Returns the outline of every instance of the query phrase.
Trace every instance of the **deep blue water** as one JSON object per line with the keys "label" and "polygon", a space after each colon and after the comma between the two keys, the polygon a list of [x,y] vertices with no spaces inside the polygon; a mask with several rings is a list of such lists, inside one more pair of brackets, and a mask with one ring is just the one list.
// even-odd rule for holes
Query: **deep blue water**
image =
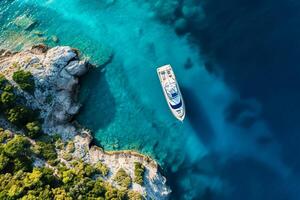
{"label": "deep blue water", "polygon": [[[300,78],[299,58],[300,48],[300,1],[284,1],[280,0],[272,1],[245,1],[231,0],[226,2],[219,0],[211,0],[205,5],[207,25],[197,29],[193,27],[193,31],[206,54],[211,57],[219,63],[224,73],[224,78],[227,84],[236,89],[242,98],[255,98],[261,105],[261,116],[269,126],[273,137],[257,141],[266,146],[277,141],[279,145],[281,158],[290,171],[294,179],[280,179],[268,169],[252,160],[242,160],[233,162],[235,173],[224,172],[234,182],[238,181],[242,183],[235,192],[234,198],[241,197],[245,193],[256,193],[257,197],[250,195],[245,199],[299,199],[299,190],[297,181],[299,175],[300,161],[297,157],[299,153],[300,114]],[[241,180],[242,174],[248,174],[249,180]]]}
{"label": "deep blue water", "polygon": [[[96,143],[108,150],[125,149],[133,149],[151,156],[159,162],[173,191],[172,199],[233,199],[237,200],[300,199],[299,169],[300,165],[299,153],[300,73],[299,63],[300,3],[290,0],[251,0],[227,0],[207,0],[202,2],[191,0],[144,1],[140,0],[113,1],[87,0],[1,0],[0,5],[0,46],[19,49],[43,41],[50,45],[57,45],[49,38],[55,34],[59,39],[59,45],[70,45],[79,49],[95,63],[103,63],[112,51],[114,56],[103,72],[102,66],[90,72],[82,81],[80,99],[84,105],[77,119],[84,125],[93,130]],[[183,93],[187,109],[187,118],[183,124],[179,123],[172,117],[164,100],[154,68],[167,63],[172,64]],[[32,29],[24,31],[13,24],[14,19],[25,14],[33,18],[38,22]],[[36,30],[45,33],[41,38],[33,34]]]}

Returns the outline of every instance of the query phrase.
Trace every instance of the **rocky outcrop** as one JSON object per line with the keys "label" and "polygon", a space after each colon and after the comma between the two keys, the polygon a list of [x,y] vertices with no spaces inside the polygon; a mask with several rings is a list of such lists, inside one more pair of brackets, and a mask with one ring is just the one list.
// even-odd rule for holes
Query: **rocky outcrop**
{"label": "rocky outcrop", "polygon": [[[136,183],[133,183],[131,188],[132,190],[140,193],[147,199],[163,200],[168,199],[169,195],[171,192],[170,188],[166,184],[166,178],[162,176],[158,170],[158,166],[156,162],[149,157],[143,155],[133,151],[122,151],[106,152],[102,149],[96,146],[89,147],[92,140],[92,138],[89,132],[81,129],[81,134],[76,136],[73,141],[74,147],[74,151],[70,154],[74,158],[81,159],[86,162],[93,164],[100,162],[104,164],[109,167],[109,173],[106,180],[112,184],[117,187],[114,183],[113,178],[117,172],[120,168],[124,169],[131,177],[133,181],[134,175],[134,163],[137,162],[141,163],[145,168],[144,182],[143,186]],[[67,154],[66,149],[60,151],[59,156],[64,157],[61,155]],[[62,157],[63,162],[68,163]]]}
{"label": "rocky outcrop", "polygon": [[74,115],[78,113],[80,105],[76,100],[77,93],[77,89],[79,85],[79,77],[83,75],[87,72],[90,65],[86,60],[80,60],[77,54],[77,50],[67,47],[57,47],[49,49],[43,45],[37,45],[28,50],[17,53],[12,53],[4,52],[5,57],[0,58],[0,63],[1,65],[0,72],[6,75],[7,78],[11,79],[13,72],[20,68],[31,72],[35,78],[36,89],[33,96],[24,92],[23,96],[27,99],[27,103],[31,106],[41,111],[41,115],[44,119],[43,128],[44,132],[51,134],[61,134],[64,139],[71,138],[76,135],[76,128],[69,123]]}
{"label": "rocky outcrop", "polygon": [[[0,73],[4,74],[17,88],[18,86],[12,81],[12,76],[15,71],[21,69],[31,72],[34,76],[36,88],[33,95],[21,90],[19,92],[26,100],[28,106],[39,110],[44,121],[42,126],[45,133],[50,134],[60,134],[65,142],[73,141],[75,149],[71,157],[81,159],[89,163],[93,164],[100,161],[109,167],[110,173],[106,180],[114,185],[112,178],[121,167],[133,178],[134,176],[134,162],[141,162],[145,167],[144,186],[134,183],[131,189],[140,193],[147,199],[168,199],[169,195],[171,191],[166,184],[166,180],[158,170],[158,166],[156,162],[150,158],[132,151],[105,152],[101,148],[94,146],[90,147],[92,137],[90,133],[82,129],[77,124],[76,128],[71,122],[74,115],[79,112],[80,104],[76,101],[79,84],[79,77],[85,74],[91,65],[85,60],[80,60],[77,50],[67,47],[55,47],[50,49],[43,45],[38,45],[24,51],[15,53],[5,50],[0,50]],[[60,155],[61,161],[67,163],[62,157],[64,150],[57,149]],[[35,165],[41,165],[41,161]]]}

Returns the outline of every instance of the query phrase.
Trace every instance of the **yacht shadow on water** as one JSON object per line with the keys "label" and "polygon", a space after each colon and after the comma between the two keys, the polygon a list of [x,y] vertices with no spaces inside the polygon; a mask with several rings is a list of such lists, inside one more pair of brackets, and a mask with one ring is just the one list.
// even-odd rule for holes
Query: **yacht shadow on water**
{"label": "yacht shadow on water", "polygon": [[88,74],[84,76],[81,80],[81,85],[79,98],[82,105],[79,115],[77,115],[77,120],[84,126],[92,130],[93,132],[104,128],[110,124],[113,120],[115,116],[116,106],[115,100],[109,88],[105,75],[104,69],[100,67],[98,68],[94,68],[90,70]]}
{"label": "yacht shadow on water", "polygon": [[186,114],[186,116],[192,127],[204,143],[209,143],[211,140],[213,136],[213,130],[211,126],[211,125],[207,119],[205,112],[200,102],[198,101],[196,96],[186,87],[181,87],[181,89],[185,103],[187,116]]}

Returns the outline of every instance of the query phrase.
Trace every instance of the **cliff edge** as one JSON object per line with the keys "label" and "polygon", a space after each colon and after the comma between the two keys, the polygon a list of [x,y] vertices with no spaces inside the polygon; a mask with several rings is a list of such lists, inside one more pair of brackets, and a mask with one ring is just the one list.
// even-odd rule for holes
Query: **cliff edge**
{"label": "cliff edge", "polygon": [[[142,194],[145,199],[168,199],[169,195],[171,191],[166,184],[166,180],[159,171],[157,163],[148,157],[132,151],[128,151],[106,152],[101,148],[94,146],[90,147],[92,137],[89,131],[81,128],[73,123],[73,116],[79,112],[80,106],[77,99],[79,87],[79,78],[85,74],[93,66],[86,60],[80,59],[78,51],[70,47],[62,46],[52,48],[42,45],[36,45],[29,49],[19,52],[11,52],[7,50],[0,50],[0,73],[4,75],[15,87],[20,87],[13,80],[13,74],[18,70],[29,71],[33,76],[35,85],[35,89],[31,94],[21,89],[18,91],[19,95],[26,99],[27,106],[35,110],[39,110],[42,121],[42,129],[45,134],[52,135],[59,134],[62,138],[61,142],[67,144],[59,148],[58,144],[56,149],[59,160],[68,166],[75,159],[94,165],[100,162],[109,168],[107,175],[101,178],[119,189],[119,187],[114,177],[122,169],[134,180],[136,175],[135,172],[136,163],[140,163],[144,167],[143,184],[132,183],[129,189]],[[10,125],[6,120],[2,119],[1,122],[2,127],[15,131],[20,131],[15,127]]]}

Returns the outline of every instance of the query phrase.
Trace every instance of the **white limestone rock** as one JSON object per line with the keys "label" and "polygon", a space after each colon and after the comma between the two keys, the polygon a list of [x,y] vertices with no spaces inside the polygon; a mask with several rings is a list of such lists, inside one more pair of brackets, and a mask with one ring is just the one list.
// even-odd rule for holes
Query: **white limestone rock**
{"label": "white limestone rock", "polygon": [[68,73],[66,69],[62,69],[56,78],[56,82],[57,90],[65,90],[71,92],[73,91],[78,84],[78,79],[79,78],[75,77],[69,73]]}
{"label": "white limestone rock", "polygon": [[38,45],[27,50],[14,54],[12,54],[7,57],[0,59],[0,73],[3,73],[8,79],[12,79],[12,73],[19,68],[31,72],[35,79],[36,89],[33,96],[24,92],[20,93],[26,98],[28,105],[41,111],[41,117],[44,118],[43,128],[44,132],[51,134],[59,133],[65,138],[75,137],[76,133],[76,129],[69,123],[73,116],[78,113],[80,107],[79,103],[75,101],[77,88],[79,83],[78,78],[88,71],[88,61],[80,61],[75,50],[69,47],[63,46],[56,47],[49,49],[46,46]]}
{"label": "white limestone rock", "polygon": [[[20,93],[26,100],[28,105],[39,110],[44,121],[42,125],[43,131],[48,134],[60,134],[64,140],[74,140],[75,148],[73,156],[91,164],[101,161],[108,166],[111,174],[114,175],[118,170],[121,167],[129,173],[132,178],[134,177],[134,162],[140,162],[146,167],[145,176],[145,181],[143,186],[134,183],[131,189],[140,193],[147,199],[152,199],[163,200],[168,199],[171,191],[166,184],[166,180],[158,170],[158,166],[156,162],[148,157],[142,155],[132,151],[116,152],[106,152],[95,146],[90,149],[90,144],[92,139],[91,135],[75,127],[72,123],[72,117],[79,112],[80,105],[76,100],[78,82],[78,77],[87,72],[89,65],[87,61],[80,61],[75,50],[69,47],[57,47],[49,49],[42,45],[29,50],[10,54],[4,57],[0,57],[0,73],[4,74],[11,81],[13,72],[20,68],[31,72],[35,79],[36,88],[33,95],[20,91]],[[114,185],[111,175],[107,180]],[[42,164],[35,162],[37,167]]]}
{"label": "white limestone rock", "polygon": [[87,64],[86,61],[79,61],[75,60],[77,61],[72,61],[65,67],[67,68],[65,68],[68,73],[74,76],[81,76],[87,72],[88,70]]}
{"label": "white limestone rock", "polygon": [[[60,47],[55,47],[51,49],[48,50],[45,58],[43,64],[48,67],[55,66],[58,68],[60,68],[65,67],[68,63],[70,61],[76,57],[77,57],[77,54],[74,49],[64,46],[58,46]],[[55,70],[55,67],[54,68]]]}

